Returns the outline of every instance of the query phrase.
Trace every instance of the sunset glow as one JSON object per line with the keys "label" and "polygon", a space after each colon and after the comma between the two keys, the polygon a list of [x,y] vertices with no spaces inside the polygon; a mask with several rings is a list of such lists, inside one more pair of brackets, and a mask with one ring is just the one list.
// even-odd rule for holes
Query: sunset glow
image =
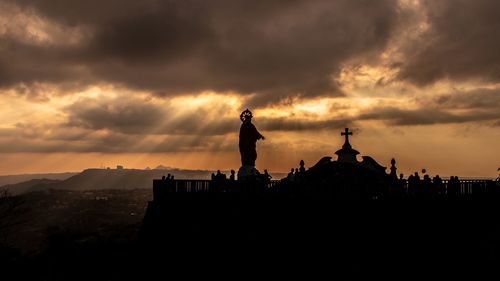
{"label": "sunset glow", "polygon": [[[254,7],[248,11],[238,5],[205,7],[209,3],[189,1],[181,5],[143,1],[139,4],[123,4],[123,12],[112,8],[112,1],[103,1],[103,8],[96,11],[82,1],[68,13],[62,7],[31,1],[0,0],[0,174],[77,171],[92,167],[123,165],[130,168],[165,166],[192,169],[237,169],[240,164],[238,149],[239,113],[248,107],[254,113],[254,124],[267,139],[258,143],[257,168],[286,172],[303,158],[310,167],[323,156],[332,156],[344,141],[339,132],[346,127],[353,129],[352,145],[364,155],[371,155],[387,167],[393,157],[404,174],[425,168],[434,174],[486,177],[495,177],[500,163],[500,59],[498,55],[500,19],[487,13],[499,4],[485,1],[375,1],[363,4],[357,1],[299,1],[286,9]],[[468,24],[470,18],[475,18],[475,25]]]}

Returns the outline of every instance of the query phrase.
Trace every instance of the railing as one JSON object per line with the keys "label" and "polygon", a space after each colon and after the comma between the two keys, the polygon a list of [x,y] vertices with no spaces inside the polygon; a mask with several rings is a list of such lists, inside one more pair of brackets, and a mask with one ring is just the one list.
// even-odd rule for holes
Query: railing
{"label": "railing", "polygon": [[[489,180],[459,180],[459,194],[461,194],[465,195],[474,193],[478,192],[487,191],[487,189],[491,183],[493,181]],[[443,180],[443,184],[445,184],[447,189],[450,187],[449,182],[449,180]]]}
{"label": "railing", "polygon": [[[480,193],[491,192],[491,187],[496,188],[500,191],[499,187],[495,185],[495,181],[491,180],[483,180],[485,179],[478,180],[470,179],[464,180],[460,180],[456,183],[452,183],[449,179],[444,179],[441,184],[430,183],[429,187],[421,180],[418,185],[413,187],[414,191],[422,191],[427,188],[431,191],[437,192],[449,195],[449,194],[462,195],[468,195]],[[404,188],[409,192],[411,192],[412,187],[405,181]]]}
{"label": "railing", "polygon": [[176,192],[206,192],[210,191],[210,188],[212,184],[211,181],[207,180],[173,180],[175,181],[171,182],[173,191]]}
{"label": "railing", "polygon": [[213,180],[196,180],[179,179],[175,180],[153,180],[153,188],[154,196],[165,193],[178,192],[176,193],[187,192],[231,192],[243,190],[250,185],[255,186],[259,186],[265,189],[271,189],[277,186],[280,180],[272,180],[265,182],[250,183],[226,180],[221,181]]}
{"label": "railing", "polygon": [[[153,188],[154,198],[164,197],[166,193],[195,193],[202,192],[206,193],[215,192],[238,192],[255,191],[257,187],[261,191],[279,191],[283,185],[281,180],[272,180],[265,182],[252,182],[254,183],[225,180],[220,181],[216,180],[196,180],[178,179],[176,180],[153,180]],[[398,186],[404,189],[409,196],[428,193],[438,194],[442,196],[468,196],[472,195],[496,192],[500,192],[500,186],[494,180],[480,180],[469,179],[465,180],[460,180],[454,184],[449,182],[449,180],[442,180],[441,184],[425,183],[421,181],[415,186],[409,186],[406,181]]]}

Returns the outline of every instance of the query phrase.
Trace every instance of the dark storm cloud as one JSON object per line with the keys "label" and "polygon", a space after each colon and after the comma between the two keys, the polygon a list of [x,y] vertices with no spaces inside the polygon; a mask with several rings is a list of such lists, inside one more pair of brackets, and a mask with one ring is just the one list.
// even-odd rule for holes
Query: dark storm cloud
{"label": "dark storm cloud", "polygon": [[[19,86],[19,83],[29,83],[44,82],[55,83],[67,81],[88,83],[88,72],[78,68],[76,62],[72,57],[72,51],[66,47],[42,46],[29,45],[8,37],[4,38],[0,37],[0,87]],[[36,91],[36,89],[31,89],[31,91]]]}
{"label": "dark storm cloud", "polygon": [[[102,82],[118,83],[133,88],[150,90],[159,95],[167,95],[208,90],[228,91],[232,90],[242,93],[259,93],[247,104],[254,107],[296,95],[341,95],[340,87],[330,80],[337,75],[343,62],[381,53],[390,41],[407,31],[405,26],[413,16],[399,7],[396,0],[372,1],[231,1],[227,0],[201,1],[190,0],[178,1],[69,0],[65,1],[33,0],[0,0],[20,7],[28,15],[37,15],[68,28],[81,28],[86,31],[78,43],[70,45],[57,42],[49,45],[29,43],[9,34],[0,35],[0,87],[12,87],[21,83],[36,90],[36,82],[65,83],[81,86]],[[400,70],[398,78],[424,85],[446,78],[458,80],[472,78],[500,81],[500,41],[496,35],[500,29],[500,19],[497,15],[500,5],[498,1],[443,0],[439,1],[422,1],[420,6],[429,29],[401,51],[403,58],[392,64]]]}
{"label": "dark storm cloud", "polygon": [[448,94],[438,95],[434,97],[426,99],[417,99],[416,102],[420,109],[412,110],[404,110],[392,108],[383,108],[375,109],[371,112],[362,116],[361,118],[387,120],[390,124],[403,125],[420,125],[443,124],[455,123],[478,122],[489,125],[494,125],[498,123],[500,118],[500,89],[479,88],[467,91],[461,91],[457,90]]}
{"label": "dark storm cloud", "polygon": [[341,63],[351,58],[376,53],[384,48],[398,21],[396,0],[370,1],[189,1],[120,1],[116,0],[88,1],[79,0],[65,1],[3,0],[35,11],[45,17],[66,26],[87,28],[91,32],[80,44],[68,47],[43,47],[16,42],[11,38],[2,44],[7,51],[0,54],[0,83],[5,86],[21,82],[48,81],[53,82],[86,79],[93,81],[119,83],[134,88],[148,89],[160,94],[170,94],[208,90],[228,91],[233,90],[242,93],[259,93],[253,104],[260,104],[289,95],[341,95],[339,89],[331,80],[332,75],[337,75]]}
{"label": "dark storm cloud", "polygon": [[498,35],[500,31],[500,18],[497,13],[500,9],[500,1],[492,0],[480,0],[476,1],[462,0],[444,0],[438,1],[431,0],[422,2],[428,19],[429,30],[423,34],[413,49],[408,51],[406,61],[403,62],[399,77],[421,85],[432,83],[444,78],[459,80],[474,78],[492,81],[500,81],[500,39]]}
{"label": "dark storm cloud", "polygon": [[384,108],[377,108],[367,113],[362,114],[357,118],[360,120],[381,120],[393,125],[401,125],[405,126],[410,125],[426,125],[443,124],[462,123],[478,121],[490,121],[500,119],[500,112],[494,111],[474,111],[458,114],[439,109],[428,109],[424,108],[412,110],[404,110],[392,107],[386,107]]}
{"label": "dark storm cloud", "polygon": [[430,101],[419,101],[424,106],[437,106],[441,108],[445,108],[452,109],[456,108],[461,109],[483,109],[500,110],[500,89],[482,89],[480,88],[469,91],[457,91],[453,93],[445,95],[441,95],[434,98]]}
{"label": "dark storm cloud", "polygon": [[118,131],[128,133],[145,133],[145,130],[158,126],[164,115],[160,108],[148,103],[141,103],[136,105],[129,103],[123,103],[116,100],[112,102],[93,103],[89,104],[82,102],[77,102],[68,108],[70,116],[68,125],[73,126],[96,130],[103,129],[109,129],[113,131]]}

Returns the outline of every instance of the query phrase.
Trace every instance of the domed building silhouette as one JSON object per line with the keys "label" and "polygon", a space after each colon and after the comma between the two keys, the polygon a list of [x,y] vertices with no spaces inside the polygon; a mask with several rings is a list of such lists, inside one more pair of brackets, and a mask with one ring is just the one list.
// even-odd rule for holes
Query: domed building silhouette
{"label": "domed building silhouette", "polygon": [[381,166],[376,160],[368,156],[362,156],[362,162],[358,161],[356,156],[361,153],[351,147],[348,137],[352,135],[348,127],[340,134],[345,137],[345,141],[341,149],[336,150],[337,160],[332,160],[332,157],[326,156],[320,159],[315,165],[308,169],[296,179],[290,180],[284,179],[282,184],[295,192],[309,194],[314,197],[323,198],[378,198],[382,196],[386,196],[397,184],[395,160],[392,161],[391,174],[386,174],[386,167]]}

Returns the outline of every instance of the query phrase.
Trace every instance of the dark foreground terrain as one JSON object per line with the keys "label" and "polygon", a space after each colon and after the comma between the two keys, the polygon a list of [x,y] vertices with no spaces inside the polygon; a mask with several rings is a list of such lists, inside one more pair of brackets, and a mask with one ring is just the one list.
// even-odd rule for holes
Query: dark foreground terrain
{"label": "dark foreground terrain", "polygon": [[20,279],[43,280],[83,280],[88,277],[108,279],[119,270],[112,265],[124,262],[125,257],[119,251],[128,252],[131,246],[135,243],[147,202],[152,195],[148,189],[130,190],[70,191],[64,190],[48,190],[0,199],[0,265],[3,273]]}
{"label": "dark foreground terrain", "polygon": [[315,280],[337,279],[341,280],[387,278],[407,279],[468,277],[477,280],[497,280],[499,274],[500,250],[500,203],[485,201],[338,201],[270,200],[166,201],[153,221],[142,222],[147,204],[152,196],[150,190],[76,191],[51,190],[2,199],[0,206],[0,263],[2,275],[15,280],[116,280],[185,279],[191,277],[224,277],[236,280],[245,278],[282,280],[297,279]]}

